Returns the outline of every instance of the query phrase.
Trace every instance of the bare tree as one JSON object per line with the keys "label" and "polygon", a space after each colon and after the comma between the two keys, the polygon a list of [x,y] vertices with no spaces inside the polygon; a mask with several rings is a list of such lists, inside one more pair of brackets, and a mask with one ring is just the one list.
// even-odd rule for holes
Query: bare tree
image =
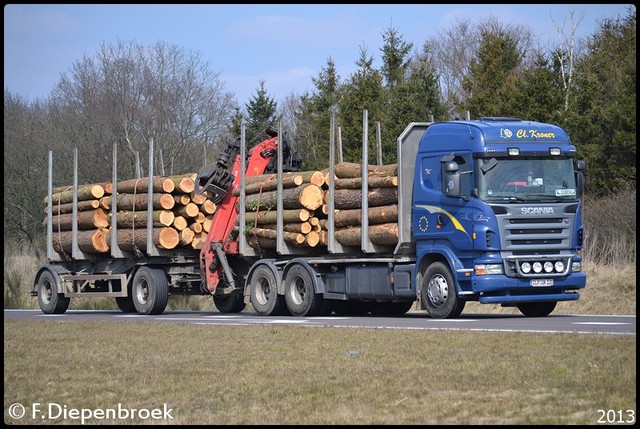
{"label": "bare tree", "polygon": [[565,113],[569,108],[569,102],[572,86],[574,67],[575,61],[577,57],[576,32],[584,16],[575,17],[575,11],[571,9],[568,16],[569,22],[569,28],[566,32],[567,18],[563,20],[562,24],[559,24],[551,17],[556,29],[558,37],[558,45],[556,50],[554,50],[553,54],[559,66],[564,93],[564,107]]}
{"label": "bare tree", "polygon": [[477,50],[479,45],[478,28],[465,19],[457,19],[450,28],[438,30],[435,36],[425,42],[423,48],[423,55],[427,54],[431,57],[440,76],[443,101],[450,117],[459,117],[459,112],[455,112],[455,106],[461,102],[465,102],[468,96],[462,88],[462,83],[469,70],[469,65]]}
{"label": "bare tree", "polygon": [[[218,141],[227,139],[227,126],[232,109],[232,95],[226,92],[217,72],[213,72],[199,54],[160,41],[149,47],[132,42],[119,41],[114,44],[103,44],[93,58],[87,57],[73,64],[68,74],[64,74],[53,93],[57,121],[56,125],[61,134],[61,140],[91,150],[96,162],[90,162],[92,171],[103,170],[110,174],[110,167],[98,167],[111,157],[113,143],[118,143],[123,161],[119,166],[127,166],[128,170],[122,170],[123,175],[133,177],[138,158],[146,165],[148,143],[153,138],[156,153],[162,150],[164,162],[178,173],[196,170],[202,163],[201,157],[203,145],[214,147]],[[162,170],[157,156],[154,162],[154,173]],[[93,176],[90,180],[106,180]]]}

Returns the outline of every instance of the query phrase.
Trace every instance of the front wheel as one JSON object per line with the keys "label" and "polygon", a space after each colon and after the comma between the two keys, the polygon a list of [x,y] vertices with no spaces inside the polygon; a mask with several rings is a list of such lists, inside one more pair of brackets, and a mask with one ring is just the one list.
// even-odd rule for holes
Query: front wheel
{"label": "front wheel", "polygon": [[168,302],[168,280],[166,274],[161,270],[144,266],[139,268],[134,277],[131,285],[133,303],[138,313],[146,315],[154,314],[161,314],[164,310]]}
{"label": "front wheel", "polygon": [[61,314],[65,313],[69,306],[70,302],[70,298],[65,298],[64,295],[57,292],[57,283],[53,275],[50,271],[44,271],[38,279],[38,289],[37,293],[39,305],[43,313],[48,314]]}
{"label": "front wheel", "polygon": [[519,309],[522,314],[528,317],[543,317],[547,316],[555,309],[557,302],[555,301],[550,301],[546,302],[530,302],[517,304],[517,308]]}
{"label": "front wheel", "polygon": [[421,294],[422,305],[433,318],[454,318],[459,316],[462,312],[466,302],[458,297],[453,277],[447,265],[441,262],[433,262],[427,269],[422,279]]}

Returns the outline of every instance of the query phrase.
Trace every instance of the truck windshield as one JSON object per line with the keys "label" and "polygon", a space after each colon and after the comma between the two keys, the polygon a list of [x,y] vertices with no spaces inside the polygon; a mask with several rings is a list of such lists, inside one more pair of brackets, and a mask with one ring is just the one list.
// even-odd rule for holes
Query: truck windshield
{"label": "truck windshield", "polygon": [[[490,202],[498,202],[539,201],[543,202],[556,201],[568,201],[577,199],[577,193],[572,160],[568,158],[496,158],[494,159],[478,159],[478,194],[480,199]],[[488,169],[486,168],[495,163],[492,167]],[[486,164],[484,171],[482,167]]]}

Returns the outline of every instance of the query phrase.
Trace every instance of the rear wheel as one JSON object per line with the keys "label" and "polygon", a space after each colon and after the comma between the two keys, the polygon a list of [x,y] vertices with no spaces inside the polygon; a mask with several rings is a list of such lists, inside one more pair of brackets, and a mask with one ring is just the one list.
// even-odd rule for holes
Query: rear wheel
{"label": "rear wheel", "polygon": [[547,316],[555,309],[557,302],[555,301],[550,301],[546,302],[532,302],[516,304],[521,313],[528,317],[543,317]]}
{"label": "rear wheel", "polygon": [[452,274],[446,265],[441,262],[433,262],[427,269],[422,279],[421,294],[422,305],[433,318],[454,318],[459,316],[462,312],[465,305],[465,301],[460,299],[457,294]]}
{"label": "rear wheel", "polygon": [[138,313],[147,315],[154,314],[160,314],[165,310],[168,300],[168,280],[164,271],[144,266],[138,269],[132,281],[132,301]]}
{"label": "rear wheel", "polygon": [[44,271],[40,276],[38,280],[38,286],[37,293],[39,305],[43,313],[48,314],[63,314],[67,310],[70,303],[70,298],[65,298],[64,295],[57,292],[57,283],[53,274],[49,271]]}
{"label": "rear wheel", "polygon": [[287,311],[285,298],[277,293],[278,279],[273,269],[266,264],[261,264],[255,267],[251,274],[249,282],[250,302],[257,313],[266,316],[284,315]]}
{"label": "rear wheel", "polygon": [[316,316],[321,314],[327,310],[323,297],[315,292],[314,284],[312,274],[306,266],[299,263],[294,263],[287,272],[285,279],[285,300],[288,310],[295,316]]}
{"label": "rear wheel", "polygon": [[224,296],[213,296],[213,300],[216,307],[221,313],[238,313],[242,311],[245,307],[244,298],[241,293],[234,293]]}

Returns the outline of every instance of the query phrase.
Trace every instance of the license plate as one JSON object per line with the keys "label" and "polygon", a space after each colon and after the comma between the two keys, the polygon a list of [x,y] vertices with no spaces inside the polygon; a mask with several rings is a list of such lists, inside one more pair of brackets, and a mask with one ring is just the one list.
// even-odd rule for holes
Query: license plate
{"label": "license plate", "polygon": [[531,286],[537,287],[542,286],[553,286],[554,282],[553,279],[532,279],[531,282]]}

